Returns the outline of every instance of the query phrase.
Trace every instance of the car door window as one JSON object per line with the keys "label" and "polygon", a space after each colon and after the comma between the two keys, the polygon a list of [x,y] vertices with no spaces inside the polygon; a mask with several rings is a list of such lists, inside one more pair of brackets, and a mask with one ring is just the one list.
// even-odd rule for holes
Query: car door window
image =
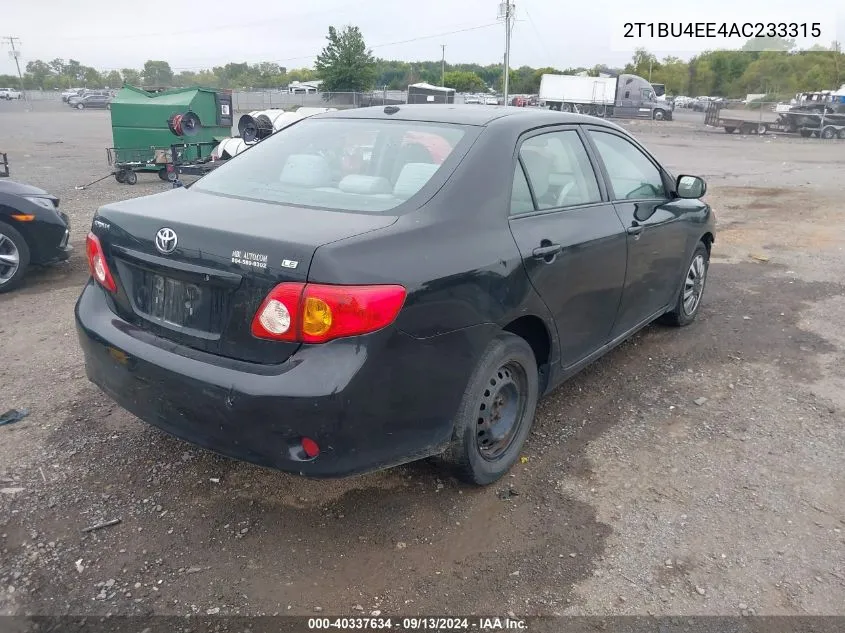
{"label": "car door window", "polygon": [[575,130],[566,130],[537,135],[525,140],[520,149],[520,157],[524,166],[536,203],[537,209],[553,209],[593,203],[601,201],[601,196],[596,176],[583,143]]}
{"label": "car door window", "polygon": [[620,200],[666,198],[666,192],[660,171],[632,142],[614,134],[590,130],[590,134],[605,165],[614,193],[615,199]]}

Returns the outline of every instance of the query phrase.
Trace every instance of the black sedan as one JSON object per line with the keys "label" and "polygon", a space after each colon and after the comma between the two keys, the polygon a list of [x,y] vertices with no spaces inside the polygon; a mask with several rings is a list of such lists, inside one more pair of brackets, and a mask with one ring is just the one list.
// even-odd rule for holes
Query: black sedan
{"label": "black sedan", "polygon": [[706,184],[696,176],[673,176],[617,124],[589,117],[526,108],[418,105],[330,112],[305,119],[253,146],[188,187],[104,206],[96,213],[87,246],[92,276],[76,304],[76,319],[88,377],[128,411],[172,434],[231,457],[313,477],[345,476],[437,455],[467,481],[485,485],[502,476],[518,458],[529,433],[539,397],[656,319],[678,327],[691,323],[699,312],[714,235],[714,214],[702,200]]}
{"label": "black sedan", "polygon": [[20,284],[30,264],[45,264],[67,259],[72,249],[68,243],[69,233],[69,224],[67,216],[59,210],[59,199],[39,188],[0,177],[0,293],[9,291]]}
{"label": "black sedan", "polygon": [[109,94],[90,94],[76,99],[70,99],[69,104],[73,107],[80,110],[93,108],[106,109],[110,109],[112,98]]}

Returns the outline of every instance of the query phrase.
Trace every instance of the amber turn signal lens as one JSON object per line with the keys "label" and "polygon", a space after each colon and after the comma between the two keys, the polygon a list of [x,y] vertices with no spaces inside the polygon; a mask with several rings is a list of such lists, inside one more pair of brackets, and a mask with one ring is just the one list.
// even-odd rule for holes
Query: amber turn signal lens
{"label": "amber turn signal lens", "polygon": [[323,300],[317,297],[307,297],[304,303],[302,329],[305,334],[312,336],[320,336],[324,334],[331,328],[332,322],[332,311],[328,304]]}

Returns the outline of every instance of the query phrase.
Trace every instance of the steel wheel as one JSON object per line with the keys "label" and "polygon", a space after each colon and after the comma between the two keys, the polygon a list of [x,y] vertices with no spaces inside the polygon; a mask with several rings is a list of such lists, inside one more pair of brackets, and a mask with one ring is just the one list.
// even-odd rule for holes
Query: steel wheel
{"label": "steel wheel", "polygon": [[15,243],[7,236],[0,232],[0,286],[4,285],[12,279],[19,269],[20,263],[20,253]]}
{"label": "steel wheel", "polygon": [[518,433],[524,414],[526,403],[526,378],[524,369],[518,363],[510,362],[500,367],[490,378],[483,393],[478,413],[476,441],[479,452],[483,458],[489,461],[495,461],[508,451]]}
{"label": "steel wheel", "polygon": [[706,278],[706,266],[703,254],[697,254],[693,259],[687,273],[683,293],[683,308],[686,315],[691,316],[696,312],[702,295]]}

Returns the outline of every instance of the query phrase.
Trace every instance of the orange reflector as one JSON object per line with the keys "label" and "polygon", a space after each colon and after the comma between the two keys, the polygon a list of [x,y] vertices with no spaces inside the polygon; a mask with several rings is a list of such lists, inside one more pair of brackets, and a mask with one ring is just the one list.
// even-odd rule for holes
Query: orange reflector
{"label": "orange reflector", "polygon": [[328,304],[323,300],[317,297],[307,297],[305,301],[303,314],[302,329],[305,334],[312,336],[320,336],[327,332],[331,327],[332,323],[332,311]]}
{"label": "orange reflector", "polygon": [[303,450],[308,458],[314,458],[318,456],[320,452],[319,447],[315,441],[306,437],[302,437],[301,443]]}
{"label": "orange reflector", "polygon": [[29,214],[12,214],[10,217],[13,219],[20,221],[25,222],[33,221],[35,219],[35,215]]}

